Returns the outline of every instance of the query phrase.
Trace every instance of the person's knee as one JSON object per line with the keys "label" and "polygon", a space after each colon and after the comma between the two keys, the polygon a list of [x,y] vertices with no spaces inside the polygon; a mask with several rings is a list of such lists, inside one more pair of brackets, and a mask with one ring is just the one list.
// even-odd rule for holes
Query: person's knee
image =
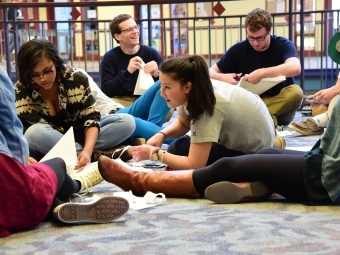
{"label": "person's knee", "polygon": [[303,92],[300,86],[296,85],[291,85],[287,87],[288,91],[287,96],[287,101],[290,102],[291,102],[292,108],[299,108],[302,102],[303,98]]}
{"label": "person's knee", "polygon": [[[128,133],[132,134],[135,130],[136,128],[136,124],[135,117],[129,114],[123,113],[118,113],[120,114],[115,114],[117,115],[116,117],[118,118],[117,121],[118,122],[122,123],[124,127],[124,130]],[[111,115],[110,117],[112,117]]]}
{"label": "person's knee", "polygon": [[31,126],[26,130],[24,135],[28,141],[29,142],[39,140],[45,137],[50,135],[51,126],[47,124],[38,123]]}
{"label": "person's knee", "polygon": [[188,156],[190,145],[190,138],[185,137],[181,137],[169,144],[167,151],[172,154],[184,156]]}
{"label": "person's knee", "polygon": [[280,149],[272,148],[263,148],[259,150],[255,153],[258,154],[280,154]]}

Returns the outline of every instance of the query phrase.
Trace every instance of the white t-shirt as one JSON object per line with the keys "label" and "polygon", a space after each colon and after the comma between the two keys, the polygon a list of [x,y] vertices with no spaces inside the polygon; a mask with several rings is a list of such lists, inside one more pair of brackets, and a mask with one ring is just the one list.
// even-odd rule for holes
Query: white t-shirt
{"label": "white t-shirt", "polygon": [[[215,91],[216,103],[213,116],[203,115],[193,124],[191,123],[191,143],[211,142],[215,142],[223,145],[230,150],[240,151],[249,154],[254,153],[260,149],[266,147],[272,147],[275,139],[275,131],[273,121],[266,106],[260,97],[244,89],[237,86],[214,80],[212,80]],[[185,118],[189,115],[184,105],[176,108],[179,115]]]}

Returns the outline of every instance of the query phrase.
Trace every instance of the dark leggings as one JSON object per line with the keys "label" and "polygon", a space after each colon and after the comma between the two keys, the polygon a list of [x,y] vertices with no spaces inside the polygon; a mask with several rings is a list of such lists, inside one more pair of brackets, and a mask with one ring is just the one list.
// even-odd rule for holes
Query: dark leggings
{"label": "dark leggings", "polygon": [[217,161],[213,164],[204,168],[195,170],[193,174],[193,182],[197,192],[203,197],[205,189],[212,184],[223,181],[238,182],[249,182],[260,181],[267,185],[269,189],[294,202],[307,202],[307,195],[303,177],[304,152],[298,151],[279,149],[270,148],[261,150],[256,154],[254,154],[229,158],[224,158]]}
{"label": "dark leggings", "polygon": [[[233,157],[237,156],[244,155],[244,153],[239,151],[230,150],[226,148],[226,147],[222,145],[217,143],[213,143],[211,149],[208,160],[207,165],[206,163],[207,166],[212,164],[218,160],[225,157]],[[172,142],[168,147],[167,151],[172,154],[177,155],[184,156],[188,156],[189,154],[190,144],[191,139],[187,137],[181,137]]]}
{"label": "dark leggings", "polygon": [[55,173],[57,177],[57,179],[58,185],[56,194],[51,208],[50,213],[54,211],[52,210],[59,205],[64,203],[64,202],[69,200],[70,196],[74,193],[75,193],[79,192],[80,188],[81,187],[79,182],[74,180],[67,174],[65,161],[60,158],[55,158],[53,159],[47,160],[43,162],[42,163],[49,166]]}

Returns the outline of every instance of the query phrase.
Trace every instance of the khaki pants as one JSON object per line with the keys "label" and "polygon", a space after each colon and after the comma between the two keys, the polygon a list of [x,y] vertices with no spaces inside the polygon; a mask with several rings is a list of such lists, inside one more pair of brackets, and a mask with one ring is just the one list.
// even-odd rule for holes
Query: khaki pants
{"label": "khaki pants", "polygon": [[300,86],[293,84],[282,89],[278,95],[271,97],[262,97],[263,102],[265,103],[273,119],[275,127],[279,125],[287,125],[294,119],[295,113],[301,105],[303,97],[303,92]]}
{"label": "khaki pants", "polygon": [[124,106],[125,107],[127,107],[131,105],[137,100],[139,96],[116,96],[111,98],[113,99],[113,100],[118,103]]}

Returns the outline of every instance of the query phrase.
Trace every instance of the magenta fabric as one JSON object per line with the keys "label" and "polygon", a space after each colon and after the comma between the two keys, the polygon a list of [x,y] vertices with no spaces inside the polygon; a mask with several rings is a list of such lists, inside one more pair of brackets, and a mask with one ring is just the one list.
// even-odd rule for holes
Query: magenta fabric
{"label": "magenta fabric", "polygon": [[39,163],[25,166],[11,157],[5,154],[0,154],[0,174],[1,178],[0,185],[0,237],[4,237],[9,235],[14,232],[26,230],[33,228],[43,221],[50,209],[54,199],[57,189],[57,178],[53,170],[47,165]]}

